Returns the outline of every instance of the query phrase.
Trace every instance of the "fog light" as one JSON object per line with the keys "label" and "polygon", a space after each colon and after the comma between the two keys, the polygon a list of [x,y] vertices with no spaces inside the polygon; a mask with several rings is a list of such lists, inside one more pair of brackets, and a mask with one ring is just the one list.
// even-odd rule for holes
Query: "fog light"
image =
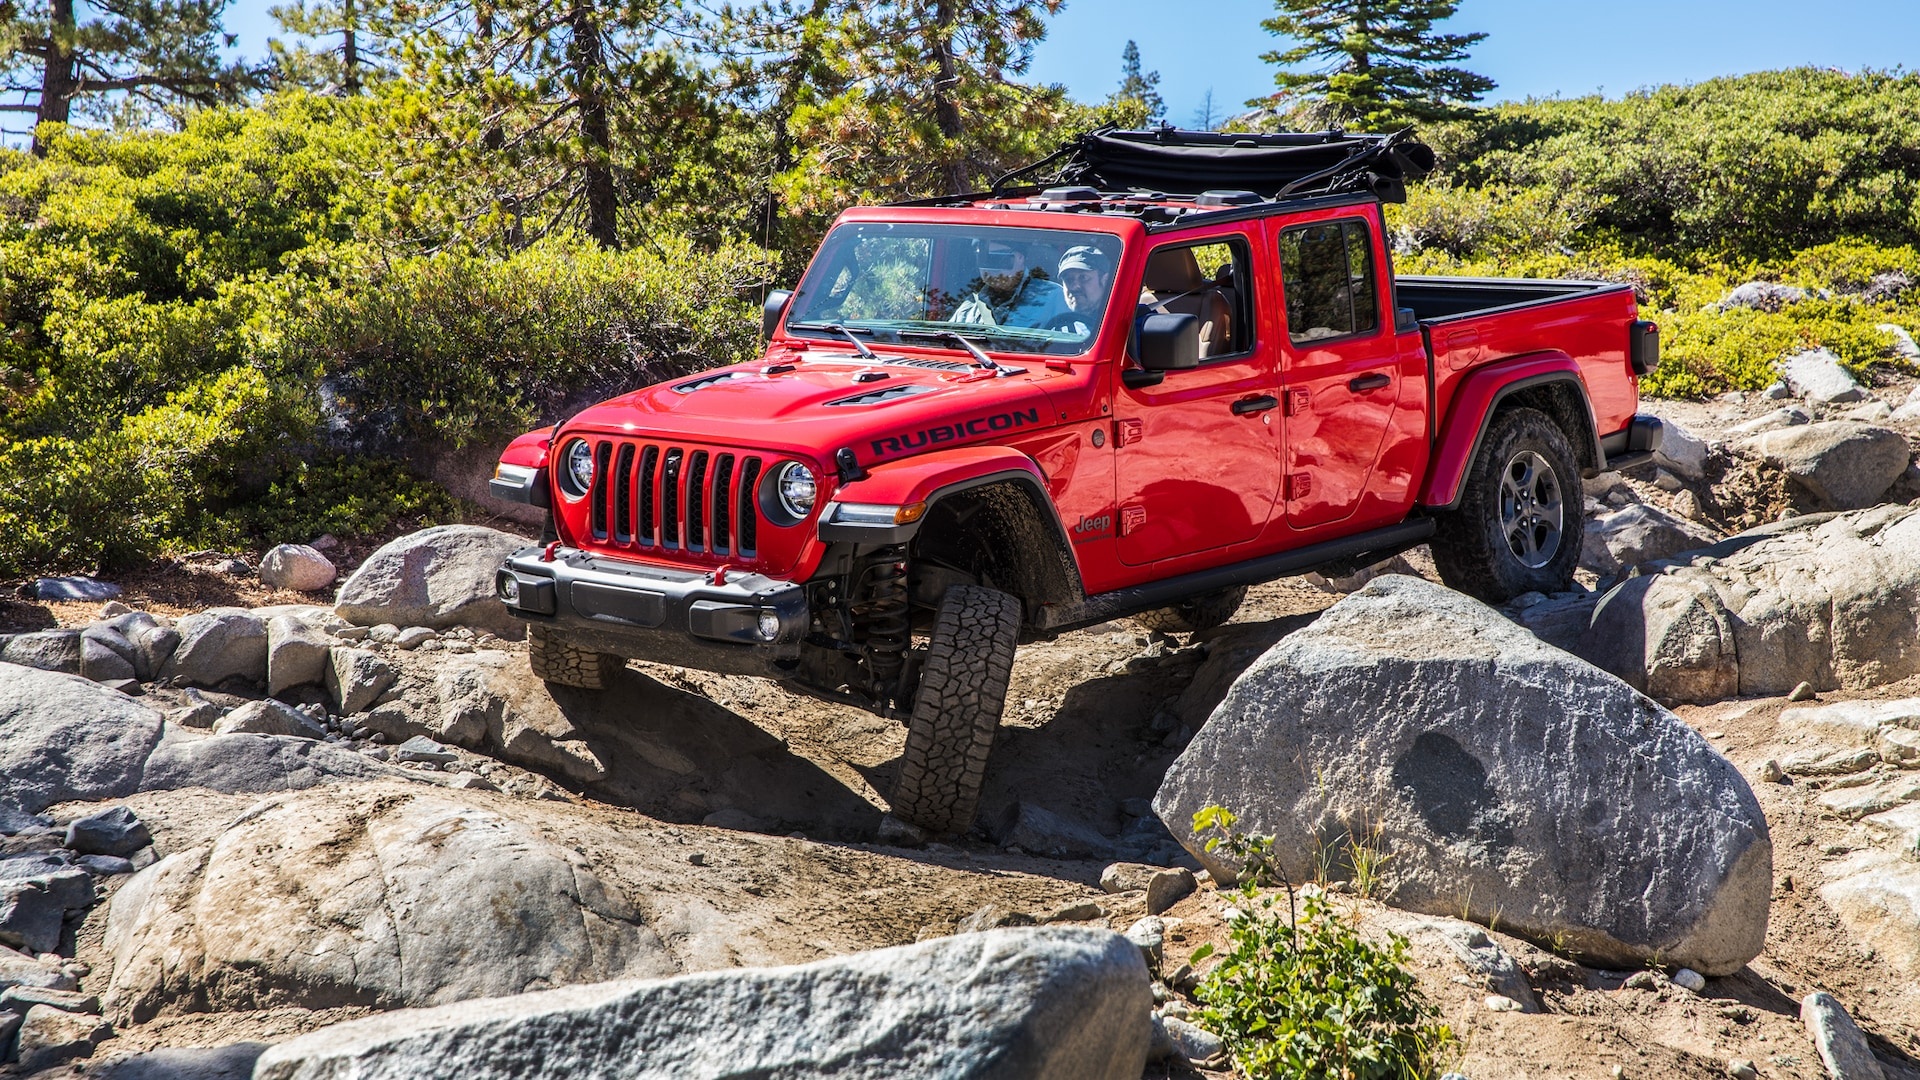
{"label": "fog light", "polygon": [[762,641],[773,642],[779,635],[781,627],[780,620],[776,612],[764,611],[759,614],[757,628]]}
{"label": "fog light", "polygon": [[502,572],[497,579],[497,589],[500,599],[508,605],[518,607],[520,602],[520,586],[517,577],[509,572]]}

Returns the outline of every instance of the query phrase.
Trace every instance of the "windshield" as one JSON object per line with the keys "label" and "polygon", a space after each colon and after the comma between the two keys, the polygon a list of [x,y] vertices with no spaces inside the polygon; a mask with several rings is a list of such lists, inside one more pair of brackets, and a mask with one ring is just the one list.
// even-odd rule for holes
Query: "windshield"
{"label": "windshield", "polygon": [[1112,234],[1040,229],[896,223],[855,223],[833,229],[789,305],[786,330],[808,336],[842,339],[846,332],[881,341],[925,340],[927,331],[964,333],[987,349],[1059,355],[1079,355],[1091,346],[1110,294],[1122,241]]}

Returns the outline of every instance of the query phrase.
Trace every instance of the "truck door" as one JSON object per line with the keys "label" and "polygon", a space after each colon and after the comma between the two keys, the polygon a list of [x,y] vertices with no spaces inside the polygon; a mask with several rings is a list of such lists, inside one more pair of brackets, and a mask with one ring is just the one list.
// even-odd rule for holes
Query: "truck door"
{"label": "truck door", "polygon": [[1285,351],[1281,374],[1285,418],[1285,517],[1290,529],[1306,530],[1345,520],[1359,506],[1381,452],[1401,389],[1400,358],[1382,274],[1374,218],[1354,216],[1333,216],[1280,228],[1277,239],[1284,295]]}
{"label": "truck door", "polygon": [[1251,241],[1245,232],[1233,231],[1161,244],[1149,252],[1140,295],[1142,311],[1197,315],[1202,325],[1201,363],[1193,370],[1168,372],[1158,385],[1115,387],[1114,427],[1118,552],[1122,562],[1135,566],[1253,540],[1268,523],[1279,486],[1277,347],[1255,336]]}

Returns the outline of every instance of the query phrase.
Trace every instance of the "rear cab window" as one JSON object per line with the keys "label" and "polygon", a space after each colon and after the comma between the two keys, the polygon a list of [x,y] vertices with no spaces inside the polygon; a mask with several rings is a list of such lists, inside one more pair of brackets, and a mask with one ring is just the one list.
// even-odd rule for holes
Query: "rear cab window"
{"label": "rear cab window", "polygon": [[1303,344],[1370,334],[1381,328],[1377,277],[1370,227],[1364,219],[1350,218],[1295,226],[1282,231],[1279,242],[1287,328],[1292,343]]}

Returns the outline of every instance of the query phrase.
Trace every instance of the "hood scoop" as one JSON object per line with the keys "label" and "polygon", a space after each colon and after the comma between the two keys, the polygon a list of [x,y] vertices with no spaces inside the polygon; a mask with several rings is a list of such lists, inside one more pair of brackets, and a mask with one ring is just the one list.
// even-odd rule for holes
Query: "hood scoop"
{"label": "hood scoop", "polygon": [[679,394],[689,394],[701,389],[743,376],[749,373],[742,371],[727,371],[696,378],[671,386],[672,391]]}
{"label": "hood scoop", "polygon": [[824,403],[829,407],[840,406],[859,406],[876,405],[934,391],[936,387],[918,384],[903,384],[870,391],[865,393]]}

